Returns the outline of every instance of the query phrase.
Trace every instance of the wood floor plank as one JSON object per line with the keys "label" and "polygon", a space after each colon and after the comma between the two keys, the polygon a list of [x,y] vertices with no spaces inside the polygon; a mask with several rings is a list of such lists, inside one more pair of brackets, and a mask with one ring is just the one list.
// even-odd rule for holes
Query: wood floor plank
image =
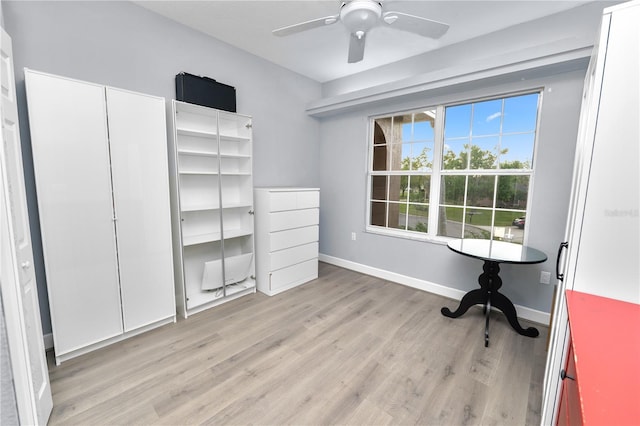
{"label": "wood floor plank", "polygon": [[456,320],[440,315],[441,306],[455,307],[455,301],[321,262],[318,279],[273,297],[258,294],[249,295],[219,306],[55,366],[50,355],[49,365],[54,404],[50,425],[156,424],[160,425],[225,424],[310,424],[319,425],[342,424],[362,425],[411,424],[539,424],[547,328],[538,326],[542,335],[536,340],[516,334],[499,311],[491,314],[490,347],[484,348],[482,309],[474,308]]}

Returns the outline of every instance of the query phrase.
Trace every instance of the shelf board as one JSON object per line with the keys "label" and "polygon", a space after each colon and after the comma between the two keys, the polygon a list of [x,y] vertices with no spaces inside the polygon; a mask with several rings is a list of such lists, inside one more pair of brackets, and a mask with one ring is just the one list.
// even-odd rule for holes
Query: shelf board
{"label": "shelf board", "polygon": [[178,135],[192,136],[208,138],[217,139],[218,137],[222,140],[230,142],[249,142],[251,138],[246,137],[231,135],[219,134],[214,131],[209,131],[189,128],[183,127],[177,127],[176,131]]}
{"label": "shelf board", "polygon": [[224,233],[224,238],[225,240],[235,238],[252,235],[253,234],[253,230],[249,228],[244,228],[246,229],[235,229],[225,230]]}
{"label": "shelf board", "polygon": [[220,154],[221,159],[222,158],[232,158],[243,159],[247,159],[251,158],[251,156],[247,154],[237,154],[227,153],[224,153]]}
{"label": "shelf board", "polygon": [[249,176],[252,174],[249,172],[221,172],[220,175],[229,176]]}
{"label": "shelf board", "polygon": [[[214,171],[179,171],[178,173],[181,175],[221,175],[217,171],[213,172]],[[223,173],[221,174],[226,174],[227,173]]]}
{"label": "shelf board", "polygon": [[[183,236],[183,245],[188,246],[206,243],[210,242],[214,242],[221,241],[221,232],[216,232],[214,233],[210,233],[195,235]],[[225,230],[224,235],[224,240],[229,239],[241,237],[251,235],[253,234],[253,230],[249,228],[244,229],[235,229]]]}
{"label": "shelf board", "polygon": [[210,204],[208,205],[193,205],[181,206],[181,212],[188,212],[201,211],[212,210],[216,210],[220,209],[219,205]]}
{"label": "shelf board", "polygon": [[229,135],[221,134],[220,137],[221,140],[236,142],[249,142],[250,138],[249,137],[245,137]]}
{"label": "shelf board", "polygon": [[[193,205],[181,206],[181,212],[205,211],[208,210],[217,210],[221,209],[219,205],[215,204],[209,204],[205,205]],[[251,209],[253,204],[249,201],[244,202],[239,202],[227,203],[221,208],[224,209],[228,209],[241,208],[245,207]]]}
{"label": "shelf board", "polygon": [[200,150],[185,149],[181,149],[179,148],[177,152],[179,154],[193,156],[213,157],[217,157],[218,155],[217,153],[213,152],[206,151]]}
{"label": "shelf board", "polygon": [[212,139],[217,139],[218,135],[216,132],[185,128],[178,127],[175,132],[179,135],[200,137]]}
{"label": "shelf board", "polygon": [[212,242],[221,241],[221,233],[217,232],[215,233],[210,233],[195,235],[187,236],[183,236],[183,246],[188,246]]}
{"label": "shelf board", "polygon": [[235,159],[250,159],[251,155],[246,154],[226,153],[219,154],[215,152],[206,151],[202,150],[184,149],[178,149],[178,154],[183,155],[203,157],[215,157]]}
{"label": "shelf board", "polygon": [[232,203],[225,203],[222,209],[227,209],[240,208],[245,207],[250,209],[252,206],[251,202],[234,202]]}

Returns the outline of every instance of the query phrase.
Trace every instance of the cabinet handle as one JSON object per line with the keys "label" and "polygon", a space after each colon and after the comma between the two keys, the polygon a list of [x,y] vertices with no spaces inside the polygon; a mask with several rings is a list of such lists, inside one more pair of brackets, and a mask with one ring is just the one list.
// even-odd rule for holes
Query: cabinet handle
{"label": "cabinet handle", "polygon": [[254,210],[251,210],[247,212],[249,213],[247,214],[254,215],[255,211],[254,213]]}
{"label": "cabinet handle", "polygon": [[560,373],[560,376],[562,380],[567,379],[571,379],[569,380],[575,381],[575,378],[571,376],[568,375],[564,369],[562,369]]}
{"label": "cabinet handle", "polygon": [[562,242],[559,247],[557,256],[556,265],[556,276],[558,280],[563,281],[564,279],[564,273],[561,274],[559,270],[560,265],[560,261],[562,253],[565,248],[568,248],[568,242]]}
{"label": "cabinet handle", "polygon": [[21,263],[21,267],[24,269],[26,269],[30,267],[31,265],[30,261],[25,261]]}

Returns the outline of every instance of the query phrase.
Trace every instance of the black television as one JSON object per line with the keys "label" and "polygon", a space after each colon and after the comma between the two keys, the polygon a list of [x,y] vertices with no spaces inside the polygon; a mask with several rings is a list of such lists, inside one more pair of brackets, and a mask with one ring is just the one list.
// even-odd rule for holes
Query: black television
{"label": "black television", "polygon": [[176,100],[236,113],[236,94],[235,87],[220,83],[213,79],[183,72],[176,75]]}

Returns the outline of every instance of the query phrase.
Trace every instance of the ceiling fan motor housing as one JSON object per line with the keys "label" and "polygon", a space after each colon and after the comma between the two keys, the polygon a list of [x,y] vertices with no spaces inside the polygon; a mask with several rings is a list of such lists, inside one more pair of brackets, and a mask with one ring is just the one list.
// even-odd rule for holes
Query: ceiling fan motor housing
{"label": "ceiling fan motor housing", "polygon": [[344,4],[340,12],[340,19],[350,32],[360,39],[367,32],[377,24],[382,14],[382,7],[380,3],[372,0],[353,0]]}

